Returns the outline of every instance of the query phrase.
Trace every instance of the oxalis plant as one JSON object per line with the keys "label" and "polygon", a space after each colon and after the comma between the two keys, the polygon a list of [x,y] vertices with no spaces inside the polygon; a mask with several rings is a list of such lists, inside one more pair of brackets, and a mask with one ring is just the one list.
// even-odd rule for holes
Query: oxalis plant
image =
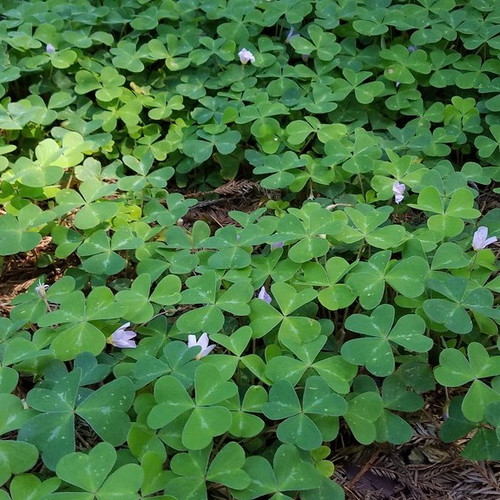
{"label": "oxalis plant", "polygon": [[[497,240],[500,235],[500,210],[494,201],[500,176],[500,10],[496,0],[314,0],[177,0],[31,1],[3,0],[0,21],[0,254],[4,271],[26,258],[38,267],[37,277],[28,290],[15,296],[0,323],[0,499],[238,499],[343,499],[343,490],[334,482],[331,452],[343,441],[401,444],[412,438],[412,425],[429,397],[442,407],[441,438],[445,443],[468,437],[461,455],[470,460],[500,460],[500,377]],[[199,201],[188,193],[212,192],[232,179],[261,185],[260,209],[229,211],[230,224],[185,221]]]}

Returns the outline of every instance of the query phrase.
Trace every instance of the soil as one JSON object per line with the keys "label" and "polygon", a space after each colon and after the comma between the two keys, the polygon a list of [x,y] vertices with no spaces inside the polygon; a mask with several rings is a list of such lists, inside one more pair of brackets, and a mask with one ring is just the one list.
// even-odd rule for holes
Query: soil
{"label": "soil", "polygon": [[[411,423],[414,431],[413,437],[409,442],[399,446],[385,444],[369,446],[354,444],[334,452],[332,458],[336,466],[334,479],[345,489],[347,500],[498,500],[500,496],[500,462],[472,461],[463,459],[459,454],[468,442],[469,437],[450,444],[442,443],[438,435],[439,429],[442,424],[442,395],[437,391],[426,395],[428,403],[425,409],[417,414]],[[340,436],[341,441],[343,435],[352,440],[347,433]]]}

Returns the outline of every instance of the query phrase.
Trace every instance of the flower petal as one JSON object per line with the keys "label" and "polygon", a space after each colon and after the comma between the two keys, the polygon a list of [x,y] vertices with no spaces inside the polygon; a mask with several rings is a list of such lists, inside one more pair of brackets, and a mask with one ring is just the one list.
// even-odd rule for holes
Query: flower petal
{"label": "flower petal", "polygon": [[485,226],[481,226],[474,232],[472,244],[473,249],[477,251],[478,250],[485,248],[486,244],[485,244],[488,234],[488,228]]}
{"label": "flower petal", "polygon": [[201,349],[206,349],[208,345],[209,341],[209,339],[207,333],[203,333],[198,340],[197,344],[201,346],[203,348]]}
{"label": "flower petal", "polygon": [[215,344],[211,344],[213,345],[210,345],[201,351],[200,355],[202,355],[199,357],[203,357],[207,355],[215,348]]}

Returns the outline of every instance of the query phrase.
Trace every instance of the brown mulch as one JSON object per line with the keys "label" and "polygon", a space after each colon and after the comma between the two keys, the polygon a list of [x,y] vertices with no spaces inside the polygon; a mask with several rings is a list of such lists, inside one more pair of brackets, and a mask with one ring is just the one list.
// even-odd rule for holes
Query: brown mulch
{"label": "brown mulch", "polygon": [[[369,463],[368,468],[350,461],[337,469],[335,478],[344,488],[346,495],[346,500],[383,500],[387,499],[400,500],[498,500],[500,496],[500,464],[491,464],[484,462],[469,462],[460,458],[444,458],[435,462],[420,464],[408,464],[398,458],[398,454],[382,454],[377,453],[363,459]],[[355,455],[353,460],[361,460],[362,456],[367,454],[368,450],[364,450]]]}
{"label": "brown mulch", "polygon": [[39,257],[43,254],[53,254],[55,247],[50,237],[44,237],[36,248],[26,253],[6,256],[0,274],[0,316],[7,317],[12,307],[10,304],[11,300],[18,295],[25,292],[40,276],[45,275],[47,284],[53,283],[58,277],[63,276],[64,270],[70,265],[64,261],[58,261],[44,268],[38,267]]}
{"label": "brown mulch", "polygon": [[[414,432],[412,439],[407,443],[398,446],[387,444],[368,446],[355,444],[339,450],[330,458],[335,464],[335,480],[342,485],[346,493],[346,500],[498,500],[500,496],[500,462],[470,461],[463,459],[460,454],[468,439],[448,444],[442,443],[438,435],[442,420],[439,416],[439,399],[437,398],[415,417],[419,419],[411,422]],[[431,400],[433,395],[428,395]]]}
{"label": "brown mulch", "polygon": [[249,180],[244,179],[240,180],[232,180],[221,186],[211,191],[184,193],[186,199],[194,198],[199,200],[197,204],[191,208],[187,214],[183,217],[183,225],[189,227],[198,220],[202,220],[208,223],[214,230],[229,224],[236,224],[234,220],[228,215],[230,211],[235,210],[250,213],[256,210],[262,206],[270,199],[275,199],[279,197],[280,192],[263,189],[259,184]]}
{"label": "brown mulch", "polygon": [[476,187],[480,193],[476,200],[478,204],[478,207],[482,214],[484,215],[495,208],[500,208],[500,194],[494,193],[493,189],[500,187],[500,183],[496,182],[492,182],[487,186]]}

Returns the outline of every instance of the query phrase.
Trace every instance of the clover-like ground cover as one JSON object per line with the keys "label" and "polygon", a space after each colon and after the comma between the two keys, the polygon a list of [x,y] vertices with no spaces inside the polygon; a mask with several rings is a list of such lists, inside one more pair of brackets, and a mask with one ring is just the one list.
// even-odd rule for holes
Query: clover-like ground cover
{"label": "clover-like ground cover", "polygon": [[[439,410],[436,432],[443,443],[459,442],[465,460],[500,460],[500,377],[497,239],[500,235],[499,189],[500,161],[500,4],[494,0],[117,0],[31,1],[3,0],[0,18],[0,250],[4,300],[0,325],[0,500],[86,499],[343,499],[346,493],[334,478],[340,448],[351,443],[403,445],[418,431],[427,405]],[[407,484],[399,488],[401,495],[415,494]],[[29,290],[9,285],[29,280]]]}

